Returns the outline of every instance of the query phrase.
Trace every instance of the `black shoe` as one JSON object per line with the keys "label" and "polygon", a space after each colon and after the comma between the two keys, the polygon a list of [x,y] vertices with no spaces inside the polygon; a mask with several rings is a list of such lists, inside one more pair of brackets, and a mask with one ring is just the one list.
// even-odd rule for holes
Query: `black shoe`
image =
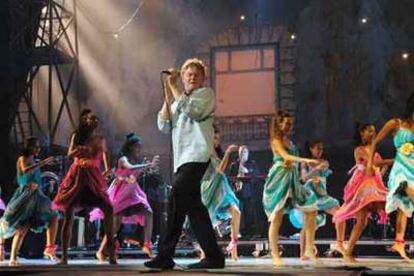
{"label": "black shoe", "polygon": [[144,263],[144,266],[149,268],[156,269],[167,270],[172,269],[175,265],[175,263],[172,258],[165,258],[158,256],[151,260]]}
{"label": "black shoe", "polygon": [[407,181],[404,181],[400,183],[398,188],[395,190],[395,194],[398,194],[402,196],[407,196],[406,191],[406,190],[408,186],[408,185]]}
{"label": "black shoe", "polygon": [[223,269],[225,266],[225,259],[223,258],[213,259],[205,258],[203,259],[197,263],[192,264],[188,265],[188,269]]}

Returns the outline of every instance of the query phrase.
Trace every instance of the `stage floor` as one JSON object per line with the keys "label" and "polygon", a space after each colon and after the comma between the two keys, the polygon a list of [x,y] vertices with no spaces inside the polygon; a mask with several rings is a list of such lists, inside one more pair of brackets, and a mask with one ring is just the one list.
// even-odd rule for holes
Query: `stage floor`
{"label": "stage floor", "polygon": [[[399,259],[395,258],[359,258],[357,264],[350,266],[344,266],[340,258],[321,258],[315,263],[301,261],[296,258],[284,258],[285,263],[284,267],[276,268],[273,266],[270,258],[249,258],[245,257],[237,261],[227,260],[227,265],[225,269],[221,270],[204,270],[190,271],[185,269],[185,266],[197,260],[193,258],[176,258],[177,265],[173,271],[164,272],[163,274],[208,275],[305,275],[391,275],[414,275],[414,260],[409,262],[403,262]],[[94,259],[74,259],[69,261],[70,265],[64,266],[56,266],[50,261],[39,259],[19,259],[21,266],[15,267],[9,267],[6,261],[0,264],[0,275],[20,275],[25,274],[48,275],[129,275],[141,273],[146,273],[157,274],[160,272],[147,269],[143,266],[144,259],[120,259],[118,265],[114,266],[107,264],[100,264]]]}

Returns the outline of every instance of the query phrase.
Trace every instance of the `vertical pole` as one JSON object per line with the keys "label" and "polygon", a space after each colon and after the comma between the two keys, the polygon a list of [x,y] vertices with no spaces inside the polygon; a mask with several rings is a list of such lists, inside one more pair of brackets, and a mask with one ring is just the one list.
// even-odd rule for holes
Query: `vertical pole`
{"label": "vertical pole", "polygon": [[[76,54],[75,58],[75,62],[74,66],[76,66],[75,77],[76,78],[75,83],[75,92],[77,96],[78,100],[79,98],[79,52],[78,33],[77,14],[77,0],[73,0],[73,10],[74,22],[73,20],[74,28],[75,50]],[[78,101],[78,102],[78,113],[79,115],[81,110],[80,101]],[[75,128],[74,124],[72,127]]]}
{"label": "vertical pole", "polygon": [[53,83],[52,78],[52,74],[53,54],[52,50],[53,40],[53,7],[52,9],[53,0],[49,0],[48,3],[49,14],[49,18],[47,18],[47,22],[49,22],[49,39],[48,44],[49,42],[48,49],[49,53],[48,74],[48,124],[48,139],[49,147],[53,144],[52,137],[52,103],[53,105],[52,98],[52,87]]}

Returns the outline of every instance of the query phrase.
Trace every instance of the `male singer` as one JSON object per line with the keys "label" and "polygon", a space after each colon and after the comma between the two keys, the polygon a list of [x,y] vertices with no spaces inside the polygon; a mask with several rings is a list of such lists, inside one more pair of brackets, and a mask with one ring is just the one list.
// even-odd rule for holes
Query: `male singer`
{"label": "male singer", "polygon": [[[225,264],[224,256],[217,243],[207,209],[201,201],[200,188],[201,180],[208,166],[213,150],[213,139],[214,135],[213,124],[213,119],[215,107],[215,98],[213,89],[203,86],[206,74],[203,62],[197,59],[189,59],[182,65],[181,72],[174,70],[170,71],[166,81],[165,98],[163,105],[158,115],[158,128],[165,133],[172,133],[172,141],[173,147],[175,180],[173,184],[171,195],[169,199],[167,231],[158,248],[159,252],[157,257],[145,263],[148,268],[171,269],[175,266],[173,259],[175,248],[181,234],[183,224],[187,214],[189,217],[191,226],[204,252],[206,257],[199,262],[188,266],[190,268],[224,268]],[[184,88],[184,92],[181,92],[177,84],[180,73]]]}

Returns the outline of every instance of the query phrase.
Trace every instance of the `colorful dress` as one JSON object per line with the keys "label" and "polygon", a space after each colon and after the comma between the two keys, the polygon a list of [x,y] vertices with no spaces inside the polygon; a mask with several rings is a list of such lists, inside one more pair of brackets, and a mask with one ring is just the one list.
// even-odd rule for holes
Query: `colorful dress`
{"label": "colorful dress", "polygon": [[386,206],[386,212],[390,213],[398,209],[404,212],[405,216],[411,217],[414,210],[414,203],[406,194],[396,193],[396,189],[400,186],[401,183],[407,182],[408,186],[414,188],[414,134],[411,130],[401,127],[400,128],[394,137],[394,145],[397,151],[391,171],[389,176],[388,183],[389,192],[387,197]]}
{"label": "colorful dress", "polygon": [[[145,219],[143,209],[153,212],[150,206],[146,195],[139,185],[137,181],[141,172],[140,170],[134,169],[118,168],[116,171],[116,177],[113,181],[108,190],[109,197],[113,207],[114,215],[122,215],[122,223],[133,224],[138,224],[144,227]],[[90,221],[104,218],[104,215],[101,209],[95,208],[90,214]],[[120,160],[127,157],[122,157]]]}
{"label": "colorful dress", "polygon": [[[269,221],[272,221],[274,216],[279,210],[284,209],[287,213],[292,208],[296,208],[302,211],[313,211],[317,210],[317,199],[315,195],[312,191],[304,189],[300,182],[299,176],[298,163],[296,162],[285,162],[279,154],[274,155],[273,165],[269,171],[264,185],[263,202],[264,209]],[[292,155],[298,155],[298,152],[295,146],[291,143],[287,149],[288,153]]]}
{"label": "colorful dress", "polygon": [[[354,167],[348,173],[353,173],[344,190],[343,204],[333,217],[333,222],[335,223],[347,220],[351,218],[355,218],[356,213],[362,209],[368,207],[370,212],[377,212],[380,217],[378,223],[384,224],[387,220],[387,216],[384,209],[378,207],[378,205],[372,205],[372,203],[380,203],[385,202],[388,191],[383,182],[381,173],[379,168],[375,168],[373,176],[369,176],[366,171],[367,159],[360,159]],[[381,156],[377,153],[375,153],[374,160],[381,161]]]}
{"label": "colorful dress", "polygon": [[308,180],[304,184],[305,189],[312,190],[315,194],[317,198],[317,202],[318,210],[322,211],[327,210],[339,205],[339,201],[336,199],[328,195],[326,183],[327,183],[327,177],[332,174],[332,170],[328,168],[321,170],[312,170],[312,168],[307,165],[304,169],[309,171],[309,176]]}
{"label": "colorful dress", "polygon": [[239,206],[239,201],[230,185],[228,180],[226,176],[216,171],[216,169],[220,162],[218,159],[213,157],[207,170],[202,180],[201,185],[201,196],[203,204],[207,207],[213,226],[216,226],[219,220],[227,220],[231,218],[228,208],[232,205]]}
{"label": "colorful dress", "polygon": [[[339,205],[339,201],[332,197],[327,194],[327,189],[326,185],[327,181],[327,177],[332,174],[332,170],[328,168],[321,170],[314,170],[309,165],[303,164],[302,170],[309,175],[306,176],[308,177],[304,185],[304,188],[311,191],[315,194],[317,203],[317,207],[319,211],[324,211],[332,208]],[[303,228],[303,218],[302,212],[296,209],[292,209],[289,214],[290,222],[297,228]],[[326,221],[326,215],[323,213],[317,215],[316,220],[316,224],[318,228],[324,225]]]}
{"label": "colorful dress", "polygon": [[86,148],[80,151],[75,158],[60,186],[57,194],[53,202],[53,207],[58,210],[63,211],[69,208],[72,208],[77,211],[89,207],[101,207],[102,203],[106,202],[109,206],[110,202],[107,192],[107,184],[105,179],[102,175],[101,168],[101,162],[103,153],[102,142],[102,138],[95,136],[86,144]]}
{"label": "colorful dress", "polygon": [[[39,168],[32,171],[33,172],[24,173],[18,170],[17,175],[17,181],[18,187],[8,204],[0,221],[0,237],[6,239],[12,237],[18,228],[27,227],[34,232],[39,233],[46,229],[53,217],[57,216],[57,212],[53,211],[51,207],[51,200],[43,194],[42,189],[41,173]],[[29,189],[29,184],[34,182],[39,186],[34,190]]]}

